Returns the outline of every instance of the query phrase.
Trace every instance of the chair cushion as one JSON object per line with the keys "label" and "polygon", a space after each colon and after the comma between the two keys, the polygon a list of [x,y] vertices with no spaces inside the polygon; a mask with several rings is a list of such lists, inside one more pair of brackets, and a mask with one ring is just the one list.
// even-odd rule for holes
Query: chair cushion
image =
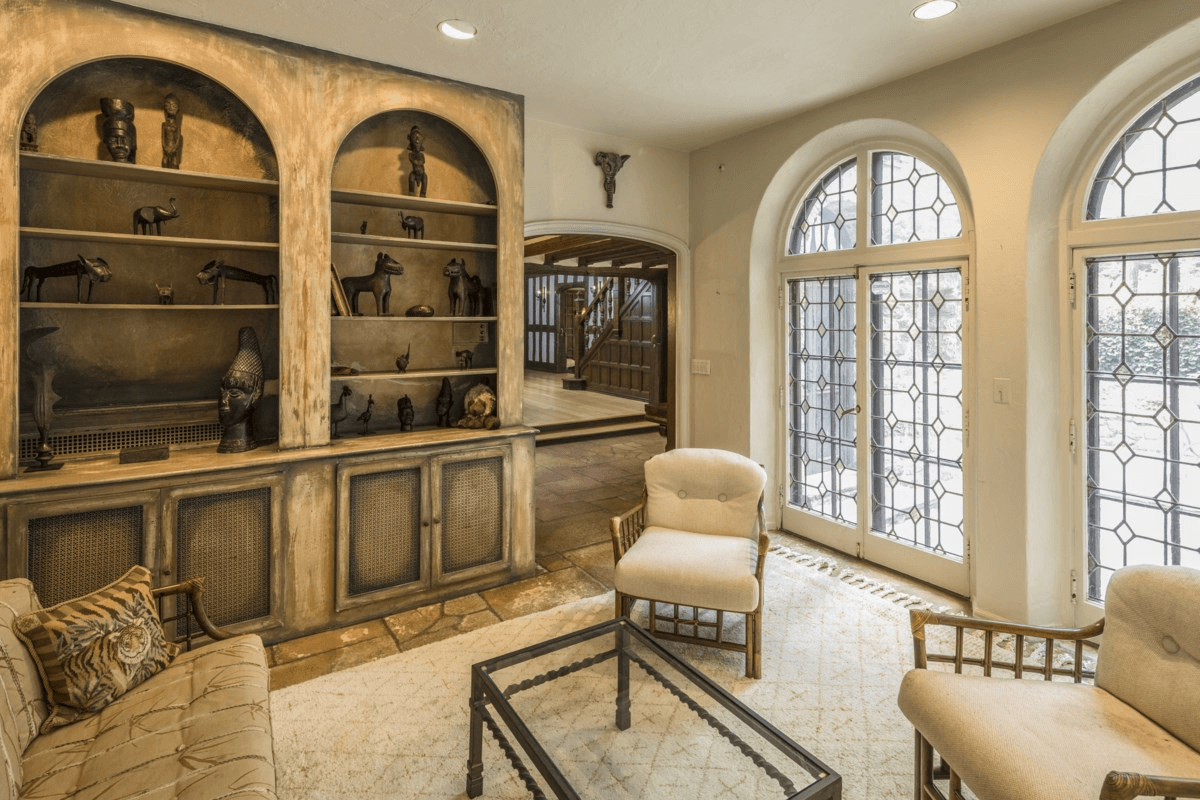
{"label": "chair cushion", "polygon": [[904,714],[982,800],[1095,800],[1110,769],[1166,776],[1200,776],[1200,755],[1107,691],[1090,685],[1033,680],[959,675],[915,668],[903,677],[897,703]]}
{"label": "chair cushion", "polygon": [[710,534],[755,537],[758,504],[766,483],[766,471],[756,463],[742,455],[718,449],[680,448],[654,456],[644,466],[647,495],[646,520],[649,525]]}
{"label": "chair cushion", "polygon": [[1200,750],[1200,629],[1196,622],[1200,601],[1200,571],[1185,567],[1138,566],[1119,569],[1111,578],[1105,597],[1105,628],[1097,662],[1095,683],[1138,710],[1195,749]]}
{"label": "chair cushion", "polygon": [[81,800],[111,800],[136,797],[140,800],[210,800],[214,798],[273,798],[275,794],[274,760],[269,713],[269,676],[262,641],[255,635],[245,635],[213,643],[178,656],[170,667],[137,686],[94,715],[36,738],[27,752],[22,800],[56,800],[69,797]]}
{"label": "chair cushion", "polygon": [[755,575],[758,553],[757,542],[745,538],[698,533],[648,526],[616,564],[614,582],[617,590],[631,596],[711,609],[740,612],[754,611],[759,606],[759,584]]}
{"label": "chair cushion", "polygon": [[4,702],[0,704],[0,744],[4,761],[5,778],[0,784],[0,799],[16,798],[22,779],[21,758],[47,716],[48,710],[36,662],[29,650],[13,629],[15,619],[41,607],[31,584],[27,579],[11,579],[0,582],[0,690],[3,694]]}

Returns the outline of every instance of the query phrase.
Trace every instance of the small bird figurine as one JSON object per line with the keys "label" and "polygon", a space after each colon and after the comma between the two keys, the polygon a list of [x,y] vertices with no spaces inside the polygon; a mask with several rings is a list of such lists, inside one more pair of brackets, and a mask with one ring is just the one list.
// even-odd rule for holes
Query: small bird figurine
{"label": "small bird figurine", "polygon": [[330,416],[331,422],[331,438],[335,439],[340,438],[338,431],[339,424],[347,418],[349,411],[347,400],[353,393],[349,386],[343,385],[338,401],[331,406]]}
{"label": "small bird figurine", "polygon": [[405,373],[410,362],[411,344],[410,342],[405,353],[396,357],[395,363],[397,368],[400,373]]}
{"label": "small bird figurine", "polygon": [[363,423],[363,427],[362,434],[365,435],[369,433],[369,424],[372,414],[372,407],[374,404],[373,395],[369,395],[366,409],[358,416],[358,420]]}

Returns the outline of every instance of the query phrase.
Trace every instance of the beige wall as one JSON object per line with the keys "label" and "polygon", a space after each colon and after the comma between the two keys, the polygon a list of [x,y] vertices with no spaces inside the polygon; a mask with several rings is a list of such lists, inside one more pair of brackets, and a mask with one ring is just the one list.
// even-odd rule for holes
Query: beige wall
{"label": "beige wall", "polygon": [[[1200,70],[1195,47],[1200,6],[1168,0],[1128,0],[1101,11],[692,153],[690,202],[694,317],[724,324],[694,326],[692,357],[712,360],[712,375],[695,377],[692,395],[692,444],[735,449],[771,466],[772,481],[781,479],[784,432],[774,399],[780,378],[775,294],[780,235],[801,191],[840,150],[860,140],[883,141],[936,154],[965,188],[975,217],[972,280],[974,337],[967,386],[974,482],[966,492],[974,500],[973,593],[980,612],[1036,622],[1063,622],[1070,616],[1069,571],[1074,564],[1069,497],[1072,462],[1065,445],[1070,385],[1063,376],[1064,254],[1056,239],[1060,209],[1103,143],[1093,141],[1097,124],[1124,110],[1129,94],[1156,85],[1166,74]],[[1012,404],[993,404],[991,382],[999,376],[1013,381]]]}

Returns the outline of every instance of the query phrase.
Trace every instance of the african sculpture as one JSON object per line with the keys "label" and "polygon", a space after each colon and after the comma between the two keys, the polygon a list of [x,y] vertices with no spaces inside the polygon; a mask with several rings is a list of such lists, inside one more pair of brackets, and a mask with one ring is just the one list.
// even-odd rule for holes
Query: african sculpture
{"label": "african sculpture", "polygon": [[27,467],[26,472],[46,471],[61,468],[64,462],[53,462],[54,453],[49,443],[49,429],[54,416],[53,406],[61,397],[52,389],[57,368],[39,355],[35,346],[40,339],[59,330],[56,325],[29,329],[21,332],[20,339],[21,369],[32,377],[34,390],[33,403],[33,418],[39,433],[39,441],[35,457],[36,463]]}
{"label": "african sculpture", "polygon": [[363,427],[361,433],[363,435],[367,435],[369,432],[369,423],[372,416],[372,409],[375,402],[373,399],[373,395],[369,394],[366,409],[358,416],[358,420],[362,423]]}
{"label": "african sculpture", "polygon": [[450,382],[448,378],[443,377],[440,389],[435,402],[435,410],[439,427],[450,427],[449,415],[453,402],[453,392]]}
{"label": "african sculpture", "polygon": [[409,343],[405,353],[396,357],[395,361],[397,369],[400,373],[405,373],[410,362],[411,348],[411,343]]}
{"label": "african sculpture", "polygon": [[408,189],[410,194],[418,194],[422,197],[426,197],[427,185],[427,177],[425,169],[425,158],[423,142],[423,135],[417,125],[413,125],[408,135],[408,156],[411,167],[408,179]]}
{"label": "african sculpture", "polygon": [[271,274],[261,274],[227,264],[219,259],[208,262],[196,276],[200,285],[213,285],[213,304],[225,305],[225,282],[231,280],[256,283],[264,290],[264,304],[274,304],[278,302],[277,277]]}
{"label": "african sculpture", "polygon": [[402,215],[401,221],[401,225],[408,238],[417,238],[424,239],[424,221],[422,217],[413,215]]}
{"label": "african sculpture", "polygon": [[161,126],[162,142],[162,167],[166,168],[179,169],[181,161],[183,145],[183,139],[181,128],[180,104],[176,96],[171,92],[164,99],[164,121]]}
{"label": "african sculpture", "polygon": [[133,213],[133,234],[149,235],[151,226],[154,226],[154,235],[161,235],[161,222],[178,218],[179,212],[175,204],[175,198],[171,197],[169,201],[169,209],[158,206],[146,206],[136,209]]}
{"label": "african sculpture", "polygon": [[335,439],[340,438],[338,431],[339,424],[347,418],[349,414],[349,408],[347,400],[354,393],[348,385],[343,385],[340,394],[339,399],[331,407],[330,415],[331,423],[331,439]]}
{"label": "african sculpture", "polygon": [[603,184],[606,195],[606,208],[612,208],[615,191],[615,176],[631,155],[619,155],[613,152],[597,152],[594,157],[594,163],[602,168],[603,178]]}
{"label": "african sculpture", "polygon": [[464,316],[468,314],[468,302],[470,283],[470,277],[466,270],[465,260],[460,258],[452,258],[443,270],[443,275],[449,278],[448,293],[450,301],[450,316]]}
{"label": "african sculpture", "polygon": [[411,431],[413,428],[415,413],[413,404],[407,393],[398,399],[397,404],[397,415],[399,419],[401,431]]}
{"label": "african sculpture", "polygon": [[257,444],[250,432],[253,412],[262,395],[264,380],[263,362],[256,333],[252,327],[247,326],[240,329],[238,335],[238,350],[232,363],[221,382],[218,412],[223,433],[216,452],[223,453],[244,452],[255,448]]}
{"label": "african sculpture", "polygon": [[464,398],[464,416],[456,423],[456,427],[474,429],[485,429],[490,430],[499,427],[500,422],[495,414],[496,398],[490,387],[485,384],[477,384],[469,388]]}
{"label": "african sculpture", "polygon": [[473,359],[473,351],[468,349],[454,351],[458,365],[460,369],[468,369],[471,367]]}
{"label": "african sculpture", "polygon": [[20,135],[20,151],[38,152],[37,131],[37,123],[35,115],[31,113],[27,113],[24,119]]}
{"label": "african sculpture", "polygon": [[158,294],[160,305],[174,305],[174,294],[173,285],[162,286],[156,283],[155,284]]}
{"label": "african sculpture", "polygon": [[132,103],[116,98],[100,98],[100,108],[105,118],[102,126],[104,143],[114,162],[136,163],[136,153],[137,149],[136,130],[133,122],[135,109]]}
{"label": "african sculpture", "polygon": [[[76,260],[42,267],[28,266],[23,271],[21,288],[20,292],[26,294],[26,300],[40,302],[43,283],[49,278],[75,276],[77,281],[77,303],[90,302],[94,284],[108,282],[111,278],[111,272],[105,260],[98,257],[91,259],[78,255]],[[88,282],[86,300],[83,295],[83,281],[86,276]],[[36,281],[36,298],[34,286]]]}
{"label": "african sculpture", "polygon": [[392,275],[403,275],[403,266],[385,253],[379,252],[376,258],[374,271],[369,275],[345,277],[340,280],[354,316],[361,316],[358,305],[358,295],[362,292],[371,292],[376,300],[377,316],[390,316],[390,302],[391,286],[390,279]]}

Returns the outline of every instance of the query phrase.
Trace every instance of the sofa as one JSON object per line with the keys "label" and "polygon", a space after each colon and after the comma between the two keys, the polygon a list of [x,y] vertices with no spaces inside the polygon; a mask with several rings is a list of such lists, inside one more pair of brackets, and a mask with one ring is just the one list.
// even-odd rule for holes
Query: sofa
{"label": "sofa", "polygon": [[[68,708],[55,720],[55,694],[47,695],[45,665],[24,631],[30,620],[59,608],[42,609],[31,583],[23,579],[0,580],[0,677],[5,701],[0,709],[0,734],[5,773],[0,783],[0,799],[103,798],[136,798],[148,800],[275,797],[275,772],[269,708],[269,676],[263,642],[254,634],[228,637],[209,623],[201,605],[202,582],[198,580],[141,593],[151,598],[164,664],[135,686],[119,679],[119,691],[96,711]],[[165,638],[162,613],[164,602],[193,612],[198,623],[191,625],[178,621],[167,630],[179,631],[187,649]],[[197,626],[213,641],[191,650],[191,640],[200,638]],[[138,627],[133,641],[140,646],[149,640]],[[111,683],[107,675],[98,674],[97,683]]]}
{"label": "sofa", "polygon": [[[1172,566],[1132,566],[1114,572],[1105,597],[1105,619],[1081,629],[1051,629],[913,610],[911,616],[917,666],[902,679],[897,704],[916,730],[916,799],[961,798],[964,784],[981,800],[1122,800],[1141,796],[1200,798],[1200,598],[1200,570]],[[1093,670],[1085,668],[1085,641],[1102,635]],[[1067,659],[1046,658],[1045,653],[1062,653],[1065,641]],[[934,636],[940,637],[942,650],[932,652]]]}

